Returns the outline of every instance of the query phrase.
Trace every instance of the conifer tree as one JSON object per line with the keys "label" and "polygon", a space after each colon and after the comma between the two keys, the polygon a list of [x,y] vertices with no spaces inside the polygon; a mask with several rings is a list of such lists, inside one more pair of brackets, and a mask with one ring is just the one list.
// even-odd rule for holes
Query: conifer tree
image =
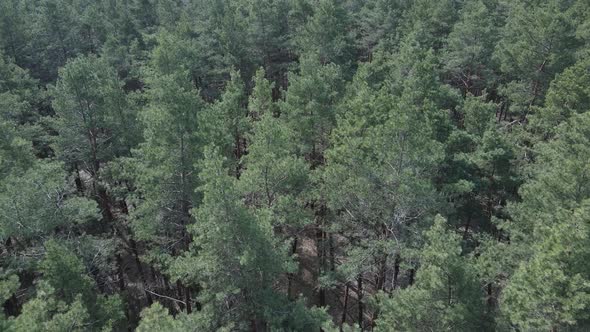
{"label": "conifer tree", "polygon": [[133,212],[135,222],[133,226],[137,238],[154,244],[164,253],[176,253],[187,248],[190,241],[186,228],[192,221],[190,210],[198,201],[198,196],[195,192],[197,185],[196,163],[202,154],[202,140],[199,134],[201,112],[205,107],[198,91],[193,88],[187,71],[162,71],[158,69],[152,71],[147,78],[148,88],[147,95],[149,103],[140,116],[140,120],[144,125],[144,142],[133,152],[135,161],[131,167],[142,201]]}
{"label": "conifer tree", "polygon": [[588,258],[588,169],[587,161],[590,153],[588,141],[590,136],[588,131],[590,118],[587,112],[573,117],[558,129],[556,139],[538,147],[539,155],[533,170],[533,176],[521,189],[522,202],[512,207],[514,222],[506,225],[512,239],[522,250],[520,264],[508,283],[501,299],[501,307],[516,326],[523,329],[557,329],[578,324],[583,330],[587,317],[587,309],[589,305],[588,272],[586,264],[580,264]]}
{"label": "conifer tree", "polygon": [[543,133],[544,138],[552,136],[559,124],[567,120],[574,114],[587,112],[590,108],[590,69],[590,62],[586,56],[582,58],[559,74],[555,78],[551,83],[547,93],[546,101],[544,107],[538,109],[538,113],[532,118],[532,126]]}
{"label": "conifer tree", "polygon": [[231,71],[231,79],[227,83],[225,88],[218,101],[213,105],[204,113],[202,138],[208,142],[216,144],[222,149],[223,155],[227,158],[234,175],[239,178],[241,172],[240,159],[246,152],[246,137],[250,131],[249,124],[247,117],[248,113],[246,106],[247,101],[244,89],[244,85],[239,75],[239,72]]}
{"label": "conifer tree", "polygon": [[212,313],[211,329],[229,329],[242,330],[248,327],[255,329],[278,328],[294,324],[300,329],[317,328],[323,323],[318,314],[312,311],[292,322],[290,316],[302,309],[299,302],[289,303],[284,296],[274,290],[274,284],[280,274],[288,268],[289,262],[286,253],[286,247],[277,242],[273,234],[270,215],[266,210],[252,211],[246,208],[241,200],[236,181],[229,173],[217,148],[207,148],[200,176],[203,185],[199,188],[203,193],[203,202],[195,212],[197,221],[191,228],[191,232],[195,238],[195,245],[192,252],[178,259],[172,267],[172,274],[188,283],[199,283],[203,288],[199,299],[203,306],[202,311]]}
{"label": "conifer tree", "polygon": [[495,79],[493,74],[494,68],[492,61],[493,48],[498,38],[497,23],[493,12],[483,0],[466,2],[461,11],[461,16],[459,20],[454,26],[447,39],[448,44],[445,48],[442,62],[452,78],[453,84],[461,89],[464,93],[481,94],[483,89],[487,86],[492,86]]}
{"label": "conifer tree", "polygon": [[523,119],[530,111],[532,106],[542,105],[548,85],[553,76],[558,73],[573,62],[573,51],[578,43],[575,38],[575,28],[568,18],[567,11],[571,4],[567,2],[549,0],[551,1],[537,1],[530,3],[523,1],[516,1],[510,5],[508,17],[501,33],[501,38],[496,47],[494,56],[500,64],[500,69],[511,78],[504,87],[503,92],[511,102],[511,112],[518,115]]}
{"label": "conifer tree", "polygon": [[290,83],[284,101],[280,106],[281,113],[290,127],[295,130],[294,142],[298,145],[299,154],[305,157],[314,168],[322,164],[323,152],[328,145],[328,136],[335,123],[337,111],[336,105],[341,93],[343,83],[340,68],[333,64],[322,65],[317,55],[312,53],[304,56],[300,62],[300,73],[290,75]]}
{"label": "conifer tree", "polygon": [[473,267],[467,258],[461,256],[460,236],[445,229],[445,220],[440,215],[436,217],[434,225],[425,234],[426,244],[419,254],[420,266],[417,272],[415,284],[405,289],[394,292],[391,297],[380,295],[382,315],[377,322],[377,331],[420,331],[427,330],[450,331],[470,331],[486,328],[483,307],[483,301]]}
{"label": "conifer tree", "polygon": [[351,24],[349,15],[344,6],[344,2],[340,0],[318,0],[312,15],[298,33],[295,39],[301,54],[316,52],[320,63],[333,63],[341,65],[350,65],[353,55],[353,46],[350,33],[351,31]]}
{"label": "conifer tree", "polygon": [[128,156],[131,148],[135,146],[138,139],[137,125],[133,109],[129,104],[114,70],[105,63],[102,59],[91,56],[78,58],[69,62],[60,72],[60,78],[52,92],[54,98],[53,105],[57,114],[55,126],[63,134],[56,138],[55,148],[59,157],[67,163],[69,168],[86,171],[96,180],[102,164],[121,156]]}
{"label": "conifer tree", "polygon": [[99,331],[116,328],[117,324],[124,318],[121,300],[117,295],[108,297],[96,294],[92,279],[86,275],[85,269],[81,261],[66,247],[52,240],[45,242],[46,252],[45,257],[40,265],[40,271],[43,275],[43,279],[38,283],[36,297],[26,303],[23,307],[23,312],[11,322],[15,331],[61,331],[65,330],[82,331]]}

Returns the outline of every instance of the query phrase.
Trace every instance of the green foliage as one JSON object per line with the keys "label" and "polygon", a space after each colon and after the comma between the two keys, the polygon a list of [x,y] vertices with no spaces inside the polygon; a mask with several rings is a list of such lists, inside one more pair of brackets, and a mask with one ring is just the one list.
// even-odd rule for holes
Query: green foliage
{"label": "green foliage", "polygon": [[254,86],[250,95],[248,103],[248,111],[250,116],[254,119],[258,119],[266,113],[276,114],[276,104],[273,103],[272,96],[272,90],[276,87],[265,78],[265,72],[263,68],[258,68],[253,79]]}
{"label": "green foliage", "polygon": [[452,29],[459,16],[459,10],[461,1],[447,0],[418,0],[413,2],[405,13],[404,17],[403,28],[405,35],[410,35],[414,34],[417,40],[423,47],[428,48],[439,49],[443,46],[442,42]]}
{"label": "green foliage", "polygon": [[[176,332],[185,331],[190,327],[186,325],[179,319],[174,319],[163,306],[157,302],[150,307],[145,309],[141,313],[141,322],[135,331],[142,332]],[[191,328],[195,328],[197,326],[192,325]]]}
{"label": "green foliage", "polygon": [[321,63],[326,63],[330,62],[343,65],[349,63],[351,59],[353,50],[350,34],[350,20],[348,12],[345,9],[343,1],[339,0],[318,0],[314,7],[314,11],[312,15],[298,33],[296,40],[301,54],[316,53],[318,58]]}
{"label": "green foliage", "polygon": [[280,106],[280,110],[289,126],[295,130],[294,142],[298,143],[299,154],[304,156],[314,164],[321,162],[321,154],[328,145],[328,134],[335,123],[336,115],[336,104],[340,96],[342,88],[342,80],[340,68],[335,64],[322,65],[319,58],[313,53],[302,57],[300,61],[300,73],[290,75],[290,84],[284,101]]}
{"label": "green foliage", "polygon": [[[155,69],[148,73],[147,107],[140,113],[140,120],[144,126],[144,140],[134,152],[134,160],[131,171],[143,199],[137,209],[133,213],[134,221],[133,226],[136,236],[140,239],[151,240],[157,244],[169,244],[178,240],[174,236],[186,236],[185,227],[191,220],[189,209],[199,199],[195,192],[197,181],[195,166],[202,153],[202,140],[199,133],[201,114],[205,106],[197,91],[191,85],[186,71],[172,72],[155,65]],[[186,242],[181,242],[180,247],[186,247]]]}
{"label": "green foliage", "polygon": [[229,166],[237,177],[240,173],[239,164],[239,159],[245,152],[245,142],[246,136],[250,129],[247,119],[246,98],[244,87],[238,72],[232,70],[231,75],[231,79],[227,84],[224,91],[217,102],[203,115],[203,127],[202,136],[204,141],[216,144],[220,147],[222,154],[229,160]]}
{"label": "green foliage", "polygon": [[480,91],[487,86],[492,86],[494,78],[492,59],[493,48],[498,38],[497,25],[493,12],[484,1],[467,1],[460,12],[460,18],[449,34],[447,41],[448,45],[443,56],[444,69],[452,76],[454,83],[464,91],[469,91],[473,93]]}
{"label": "green foliage", "polygon": [[483,316],[483,300],[479,292],[479,286],[475,277],[473,267],[467,258],[461,255],[461,241],[459,236],[445,229],[445,220],[438,215],[434,224],[425,234],[426,244],[419,254],[420,267],[417,273],[415,284],[405,289],[394,292],[391,297],[383,294],[379,296],[380,305],[382,310],[380,318],[377,322],[377,331],[422,331],[426,330],[449,331],[472,331],[478,329],[485,328],[485,320],[480,320]]}
{"label": "green foliage", "polygon": [[98,331],[112,329],[118,321],[122,320],[123,316],[121,299],[117,296],[106,297],[95,293],[92,279],[86,274],[86,270],[80,259],[73,254],[69,249],[53,240],[45,242],[46,254],[40,265],[40,271],[43,275],[43,279],[37,284],[36,297],[25,304],[22,313],[11,322],[14,331],[61,331],[65,330],[82,331]]}
{"label": "green foliage", "polygon": [[293,141],[295,136],[293,130],[284,123],[281,118],[276,118],[270,113],[264,113],[261,119],[255,123],[248,154],[244,159],[246,169],[242,175],[240,182],[247,192],[252,193],[252,205],[271,207],[286,195],[293,195],[292,199],[296,198],[304,189],[307,179],[308,168],[303,159],[295,155],[296,151]]}
{"label": "green foliage", "polygon": [[87,170],[92,176],[96,176],[101,165],[117,157],[126,155],[138,140],[137,134],[135,116],[133,109],[128,103],[115,72],[104,60],[94,57],[80,57],[68,62],[60,71],[60,78],[52,91],[53,105],[58,115],[54,125],[62,134],[56,138],[55,148],[59,157],[67,163],[69,167]]}
{"label": "green foliage", "polygon": [[553,80],[547,93],[546,102],[544,107],[540,108],[538,113],[533,119],[533,125],[538,125],[545,135],[554,133],[558,125],[570,118],[574,114],[586,112],[590,109],[590,62],[587,57],[581,59],[571,66],[567,68]]}
{"label": "green foliage", "polygon": [[485,95],[481,97],[475,97],[468,94],[463,104],[463,111],[464,115],[463,124],[466,130],[470,133],[482,137],[489,126],[490,128],[490,122],[494,117],[497,106],[491,103],[485,103]]}
{"label": "green foliage", "polygon": [[515,222],[507,226],[513,239],[517,240],[524,249],[524,257],[504,291],[501,307],[515,324],[524,329],[548,329],[583,323],[587,318],[587,309],[590,304],[588,285],[588,270],[586,264],[582,264],[588,257],[588,188],[588,169],[587,161],[590,156],[589,143],[590,116],[586,113],[574,116],[558,129],[556,139],[539,146],[539,159],[533,169],[533,176],[521,189],[522,203],[516,205],[512,208]]}
{"label": "green foliage", "polygon": [[371,0],[367,1],[361,1],[362,5],[361,9],[356,14],[355,19],[357,20],[355,42],[363,50],[370,52],[374,49],[382,49],[386,50],[395,45],[399,37],[399,32],[403,19],[402,12],[407,9],[409,3],[402,1],[378,0]]}
{"label": "green foliage", "polygon": [[589,204],[590,10],[588,0],[1,0],[0,5],[0,301],[0,330],[5,331],[317,331],[388,330],[499,331],[586,330],[590,327]]}
{"label": "green foliage", "polygon": [[29,44],[31,31],[27,24],[27,9],[24,1],[18,0],[11,0],[7,1],[3,1],[0,5],[0,47],[9,56],[14,60],[19,61],[20,66],[28,62],[27,55],[31,45]]}
{"label": "green foliage", "polygon": [[515,1],[509,5],[508,17],[501,33],[501,38],[496,47],[495,56],[500,65],[500,69],[514,79],[506,84],[503,91],[514,104],[515,111],[525,113],[528,107],[541,104],[544,98],[546,90],[551,79],[572,62],[573,50],[577,45],[575,38],[575,29],[568,17],[568,9],[572,2],[568,1],[548,0],[550,1]]}
{"label": "green foliage", "polygon": [[[200,177],[202,182],[203,202],[195,213],[198,222],[190,229],[199,248],[196,259],[188,258],[192,264],[187,265],[186,260],[181,257],[177,265],[180,270],[172,273],[180,276],[188,274],[189,278],[193,278],[196,267],[197,276],[206,288],[206,304],[214,306],[221,326],[234,322],[242,322],[252,315],[253,319],[263,319],[266,307],[271,310],[273,298],[272,282],[283,269],[282,251],[273,243],[271,225],[264,214],[256,215],[247,210],[240,201],[234,179],[229,176],[217,151],[209,149],[205,155],[205,160]],[[221,306],[228,301],[235,303],[235,313],[226,318]],[[228,275],[232,275],[231,281],[223,278]],[[185,266],[190,268],[183,272]]]}
{"label": "green foliage", "polygon": [[0,119],[0,131],[2,140],[0,140],[0,179],[4,179],[13,174],[15,175],[21,173],[28,168],[34,159],[31,142],[21,135],[22,133],[18,131],[19,128],[10,122]]}
{"label": "green foliage", "polygon": [[13,176],[3,181],[0,187],[0,238],[5,240],[11,237],[26,241],[43,239],[55,229],[63,227],[68,228],[72,226],[98,217],[96,203],[81,197],[71,196],[72,189],[62,168],[62,164],[55,162],[37,162],[28,170],[20,176]]}
{"label": "green foliage", "polygon": [[[217,149],[208,148],[205,154],[205,159],[200,177],[203,184],[200,189],[203,193],[203,202],[195,212],[197,221],[190,230],[199,246],[190,254],[179,258],[172,267],[171,275],[193,283],[198,282],[204,288],[201,297],[205,312],[212,311],[214,319],[212,323],[215,329],[245,329],[248,321],[258,326],[259,324],[279,327],[285,324],[311,324],[307,326],[318,326],[325,320],[324,316],[288,303],[284,297],[273,289],[273,285],[281,273],[287,270],[286,247],[282,246],[273,238],[271,221],[268,214],[263,210],[256,213],[247,209],[240,199],[235,179],[229,176]],[[291,315],[304,315],[297,321],[291,321]],[[225,307],[230,302],[230,311]],[[231,279],[224,278],[231,275]]]}

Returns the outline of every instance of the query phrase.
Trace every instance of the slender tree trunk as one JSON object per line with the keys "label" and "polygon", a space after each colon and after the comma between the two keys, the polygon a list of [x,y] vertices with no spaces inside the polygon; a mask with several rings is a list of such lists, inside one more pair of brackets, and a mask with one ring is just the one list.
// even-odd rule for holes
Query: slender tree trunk
{"label": "slender tree trunk", "polygon": [[[177,298],[180,299],[182,299],[184,297],[183,290],[184,288],[181,281],[179,280],[177,280],[176,283]],[[186,303],[185,306],[186,308]]]}
{"label": "slender tree trunk", "polygon": [[130,238],[129,243],[130,243],[134,259],[135,262],[140,276],[140,279],[142,282],[144,290],[148,304],[149,305],[153,304],[153,299],[151,295],[147,290],[148,284],[145,275],[143,267],[139,257],[136,241]]}
{"label": "slender tree trunk", "polygon": [[119,280],[118,279],[119,288],[121,292],[124,292],[126,287],[125,282],[124,276],[123,265],[122,259],[120,254],[116,254],[116,258],[118,274]]}
{"label": "slender tree trunk", "polygon": [[[322,228],[318,223],[316,231],[316,244],[318,259],[318,278],[323,274],[325,266],[325,233]],[[319,306],[324,307],[326,304],[326,296],[325,289],[320,286],[318,290],[319,302]],[[321,213],[319,210],[317,214]]]}
{"label": "slender tree trunk", "polygon": [[186,310],[188,314],[192,313],[191,295],[191,291],[190,287],[185,287],[185,294]]}
{"label": "slender tree trunk", "polygon": [[467,239],[472,217],[471,213],[469,213],[469,214],[466,221],[464,228],[463,239],[465,241]]}
{"label": "slender tree trunk", "polygon": [[363,319],[364,315],[363,296],[363,284],[362,277],[360,274],[357,278],[357,282],[358,308],[358,324],[362,332],[363,331],[364,331]]}
{"label": "slender tree trunk", "polygon": [[75,174],[76,172],[75,180],[74,180],[77,192],[81,194],[84,192],[84,189],[82,181],[80,177],[79,168],[77,164],[75,166]]}
{"label": "slender tree trunk", "polygon": [[[293,282],[295,277],[295,273],[289,273],[288,278],[287,295],[290,300],[294,300],[295,298],[293,292]],[[298,237],[296,236],[295,235],[292,245],[292,249],[291,251],[292,255],[295,255],[296,253],[298,241]]]}
{"label": "slender tree trunk", "polygon": [[330,267],[330,271],[334,272],[335,270],[335,250],[334,239],[332,233],[328,233],[329,251]]}
{"label": "slender tree trunk", "polygon": [[396,254],[394,262],[394,266],[393,283],[393,289],[395,289],[399,286],[398,283],[399,274],[400,268],[400,258],[399,254]]}
{"label": "slender tree trunk", "polygon": [[344,301],[341,318],[340,329],[341,332],[343,331],[343,325],[344,325],[346,321],[346,317],[348,308],[349,292],[349,286],[347,282],[345,289],[344,296]]}
{"label": "slender tree trunk", "polygon": [[[174,297],[174,291],[171,286],[166,277],[164,277],[163,280],[165,286],[166,292],[170,297]],[[170,300],[170,306],[171,310],[173,313],[177,313],[181,311],[182,310],[180,307],[180,306],[177,301],[174,301]]]}
{"label": "slender tree trunk", "polygon": [[108,194],[104,188],[102,186],[98,185],[97,191],[99,203],[101,207],[101,212],[103,216],[104,221],[107,221],[103,224],[111,223],[114,219],[114,216],[111,209],[110,198]]}
{"label": "slender tree trunk", "polygon": [[490,311],[494,308],[495,302],[494,304],[493,292],[493,288],[492,283],[488,283],[486,288],[487,292],[487,301],[486,301]]}

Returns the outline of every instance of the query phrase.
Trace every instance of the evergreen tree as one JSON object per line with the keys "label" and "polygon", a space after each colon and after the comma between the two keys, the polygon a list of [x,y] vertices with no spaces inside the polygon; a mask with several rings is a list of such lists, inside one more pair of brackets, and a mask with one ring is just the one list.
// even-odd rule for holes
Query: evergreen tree
{"label": "evergreen tree", "polygon": [[[247,209],[241,201],[235,178],[230,176],[217,149],[208,148],[206,153],[200,176],[203,185],[200,189],[203,193],[203,203],[195,212],[197,222],[190,228],[196,243],[194,254],[180,257],[173,266],[172,273],[177,277],[192,283],[199,282],[204,288],[200,297],[204,312],[213,311],[212,329],[227,329],[244,330],[249,326],[255,329],[262,329],[274,326],[281,327],[290,323],[289,315],[299,305],[289,303],[272,288],[280,273],[287,269],[288,263],[285,248],[279,245],[273,236],[269,214],[262,211],[255,213]],[[323,322],[317,320],[317,314],[310,312],[305,320],[299,316],[297,321],[291,322],[303,329],[318,328]],[[232,276],[228,280],[225,276]]]}
{"label": "evergreen tree", "polygon": [[493,8],[489,8],[484,1],[467,1],[461,11],[461,16],[449,34],[444,52],[443,61],[446,70],[452,78],[452,83],[466,93],[480,94],[485,87],[494,87],[494,66],[491,59],[494,46],[498,38],[497,23],[494,16]]}
{"label": "evergreen tree", "polygon": [[384,295],[380,296],[381,317],[377,322],[377,331],[420,331],[427,330],[450,331],[469,331],[486,329],[483,308],[483,302],[473,267],[467,258],[461,256],[460,236],[445,229],[445,220],[437,215],[434,225],[425,233],[426,245],[419,253],[420,267],[417,272],[415,284],[405,289],[397,291],[390,297]]}
{"label": "evergreen tree", "polygon": [[118,296],[112,296],[108,297],[96,294],[93,288],[93,281],[87,276],[82,262],[66,247],[52,240],[45,243],[46,251],[45,257],[40,265],[40,271],[43,275],[43,279],[37,284],[37,293],[35,298],[27,302],[23,307],[23,311],[12,323],[15,331],[61,331],[65,330],[82,331],[101,331],[107,329],[113,329],[124,317],[121,307],[122,303]]}
{"label": "evergreen tree", "polygon": [[521,189],[522,202],[512,207],[514,222],[506,225],[510,233],[511,239],[523,248],[520,263],[514,274],[510,279],[501,299],[501,307],[516,326],[523,329],[557,329],[578,324],[583,329],[586,324],[589,301],[588,292],[588,268],[583,262],[588,258],[587,218],[588,204],[588,169],[587,161],[590,153],[588,141],[590,137],[588,130],[590,118],[587,112],[573,117],[558,129],[556,139],[538,147],[539,155],[532,172],[532,177]]}
{"label": "evergreen tree", "polygon": [[226,157],[235,176],[239,178],[241,172],[240,159],[246,152],[246,137],[250,129],[247,118],[248,112],[246,105],[247,101],[244,89],[244,85],[237,71],[231,71],[231,79],[227,84],[219,100],[204,113],[204,126],[202,136],[208,142],[218,145],[222,149],[222,154]]}
{"label": "evergreen tree", "polygon": [[590,101],[590,9],[588,0],[1,0],[0,5],[0,303],[0,331],[236,330],[277,331],[423,330],[574,331],[589,329],[588,212],[588,137]]}
{"label": "evergreen tree", "polygon": [[195,192],[197,185],[196,163],[202,154],[202,140],[199,136],[199,117],[205,106],[198,93],[192,86],[187,71],[160,72],[153,70],[147,78],[148,87],[147,96],[149,103],[139,117],[144,126],[144,140],[134,152],[134,163],[128,171],[132,173],[141,198],[140,203],[133,212],[135,222],[133,226],[137,238],[152,243],[164,253],[174,253],[187,248],[190,240],[185,228],[192,221],[190,210],[199,200]]}
{"label": "evergreen tree", "polygon": [[15,248],[21,247],[25,243],[29,245],[37,243],[57,229],[66,229],[83,222],[98,218],[96,204],[84,198],[72,196],[72,185],[68,183],[66,175],[62,168],[62,164],[54,162],[45,162],[39,161],[22,174],[15,173],[9,178],[3,180],[0,186],[0,239],[9,243],[14,242]]}
{"label": "evergreen tree", "polygon": [[341,93],[343,83],[340,68],[334,64],[322,65],[317,55],[312,54],[302,57],[300,64],[300,73],[290,75],[290,83],[284,101],[280,106],[280,110],[289,126],[295,130],[294,142],[298,145],[299,154],[304,156],[314,168],[323,163],[323,152],[328,145],[328,136],[335,123],[337,110],[336,105]]}
{"label": "evergreen tree", "polygon": [[256,59],[260,59],[271,78],[278,79],[287,71],[287,66],[291,60],[289,52],[291,47],[290,42],[291,34],[293,33],[292,28],[289,23],[289,14],[292,8],[290,1],[282,0],[275,0],[255,1],[249,0],[244,2],[248,12],[246,20],[248,24],[248,32],[252,39],[252,46]]}
{"label": "evergreen tree", "polygon": [[3,1],[0,5],[0,48],[19,65],[23,67],[31,64],[31,60],[29,55],[31,44],[31,29],[27,25],[27,21],[31,13],[27,11],[26,2],[18,0]]}
{"label": "evergreen tree", "polygon": [[355,39],[358,47],[363,51],[371,58],[371,53],[374,49],[379,50],[387,50],[393,48],[400,37],[400,30],[403,20],[403,14],[407,9],[409,3],[402,1],[378,0],[372,0],[368,1],[361,1],[362,6],[355,18],[356,22],[356,34]]}
{"label": "evergreen tree", "polygon": [[450,32],[458,19],[462,1],[450,0],[443,0],[439,1],[433,0],[418,0],[413,2],[404,14],[403,31],[403,36],[415,35],[418,42],[426,49],[431,48],[438,50],[443,48],[443,42]]}
{"label": "evergreen tree", "polygon": [[[335,213],[329,227],[330,231],[344,237],[340,245],[345,260],[341,266],[336,267],[336,280],[349,284],[356,284],[357,292],[362,292],[363,283],[373,284],[379,290],[392,290],[403,285],[404,271],[400,271],[403,250],[417,240],[411,235],[420,230],[421,221],[432,212],[439,201],[432,182],[434,173],[443,156],[442,144],[436,141],[436,124],[428,119],[438,111],[432,101],[428,85],[417,85],[431,82],[423,76],[422,65],[415,65],[412,77],[404,82],[407,90],[401,91],[389,86],[387,80],[381,83],[381,88],[376,91],[369,86],[365,76],[371,67],[362,68],[349,90],[350,94],[342,107],[347,111],[338,120],[338,126],[332,136],[333,147],[327,152],[327,164],[323,176],[323,191],[330,209]],[[358,324],[364,327],[363,300],[360,294]],[[408,278],[412,279],[413,272],[409,271]],[[367,266],[361,262],[372,262]]]}
{"label": "evergreen tree", "polygon": [[52,92],[54,98],[53,105],[58,117],[55,122],[56,129],[62,133],[56,139],[55,147],[60,158],[65,161],[71,169],[83,170],[88,172],[93,178],[97,178],[101,165],[117,157],[129,155],[129,151],[138,141],[135,116],[133,109],[129,104],[114,70],[101,59],[92,56],[78,58],[69,62],[60,72],[60,78]]}
{"label": "evergreen tree", "polygon": [[302,55],[313,52],[317,53],[320,64],[333,63],[341,65],[349,65],[354,55],[352,46],[353,46],[350,34],[351,27],[350,18],[341,0],[318,0],[314,7],[314,11],[312,15],[298,33],[298,35],[295,39],[300,51]]}
{"label": "evergreen tree", "polygon": [[574,51],[578,44],[575,38],[575,28],[568,18],[567,11],[572,3],[552,0],[550,1],[534,1],[529,3],[525,1],[516,1],[510,6],[506,23],[502,30],[501,38],[496,47],[494,55],[500,64],[500,69],[510,78],[503,88],[503,92],[512,104],[510,111],[524,119],[532,106],[541,105],[544,99],[547,87],[553,76],[572,63]]}
{"label": "evergreen tree", "polygon": [[542,133],[545,137],[553,135],[558,125],[568,119],[574,114],[587,112],[590,108],[590,91],[589,87],[590,79],[590,61],[586,58],[582,58],[573,65],[567,68],[553,80],[547,93],[546,101],[544,107],[538,109],[538,113],[532,118],[532,124],[536,131]]}

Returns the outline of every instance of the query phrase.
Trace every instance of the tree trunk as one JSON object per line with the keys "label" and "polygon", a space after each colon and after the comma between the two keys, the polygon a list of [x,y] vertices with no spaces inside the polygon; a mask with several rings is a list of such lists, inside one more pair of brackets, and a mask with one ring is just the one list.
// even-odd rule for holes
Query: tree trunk
{"label": "tree trunk", "polygon": [[396,289],[398,286],[398,282],[400,267],[400,257],[398,253],[395,257],[394,264],[393,284],[393,289]]}
{"label": "tree trunk", "polygon": [[465,241],[467,239],[470,226],[471,222],[471,219],[472,217],[470,212],[469,214],[464,227],[463,240]]}
{"label": "tree trunk", "polygon": [[131,246],[133,256],[141,279],[148,304],[149,305],[153,304],[153,300],[151,295],[147,290],[147,286],[148,286],[143,267],[138,254],[137,245],[135,241],[136,240],[130,239],[129,242]]}
{"label": "tree trunk", "polygon": [[362,277],[360,274],[357,279],[358,310],[358,324],[362,332],[363,330],[364,332],[363,319],[364,315],[363,298],[363,286]]}
{"label": "tree trunk", "polygon": [[[293,281],[295,277],[295,273],[289,273],[288,278],[287,294],[289,300],[294,300],[295,298],[293,292]],[[297,236],[295,236],[292,244],[292,248],[291,252],[293,256],[294,254],[295,256],[297,248],[298,240]]]}
{"label": "tree trunk", "polygon": [[340,331],[343,331],[343,325],[344,325],[346,321],[346,317],[348,308],[349,292],[349,286],[347,282],[345,289],[344,301],[341,318]]}

